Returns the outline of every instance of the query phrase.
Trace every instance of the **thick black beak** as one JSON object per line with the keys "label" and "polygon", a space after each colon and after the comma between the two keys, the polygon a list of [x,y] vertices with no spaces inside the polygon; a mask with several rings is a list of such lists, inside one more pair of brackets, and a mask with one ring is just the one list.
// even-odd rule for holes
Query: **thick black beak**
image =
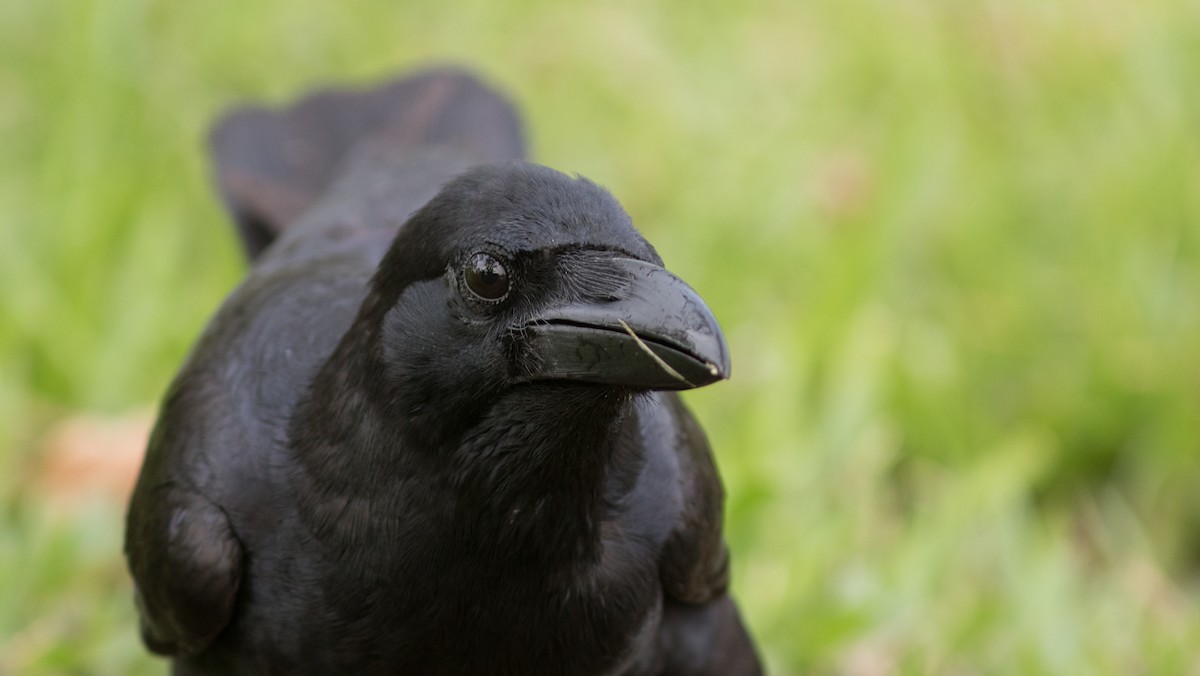
{"label": "thick black beak", "polygon": [[679,390],[703,386],[730,377],[730,358],[725,338],[712,312],[692,288],[663,267],[631,258],[597,258],[586,263],[600,273],[591,277],[605,280],[605,288],[592,299],[551,307],[544,314],[519,328],[531,359],[525,361],[525,373],[518,374],[519,380],[566,380],[625,386],[642,389]]}

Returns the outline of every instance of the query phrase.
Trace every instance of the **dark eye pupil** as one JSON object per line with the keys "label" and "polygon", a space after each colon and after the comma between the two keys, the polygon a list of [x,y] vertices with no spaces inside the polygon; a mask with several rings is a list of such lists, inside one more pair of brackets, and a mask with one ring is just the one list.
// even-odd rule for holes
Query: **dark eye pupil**
{"label": "dark eye pupil", "polygon": [[507,272],[501,263],[493,257],[484,253],[476,253],[471,258],[466,266],[465,275],[466,284],[472,293],[485,300],[495,300],[501,298],[509,291],[509,281]]}

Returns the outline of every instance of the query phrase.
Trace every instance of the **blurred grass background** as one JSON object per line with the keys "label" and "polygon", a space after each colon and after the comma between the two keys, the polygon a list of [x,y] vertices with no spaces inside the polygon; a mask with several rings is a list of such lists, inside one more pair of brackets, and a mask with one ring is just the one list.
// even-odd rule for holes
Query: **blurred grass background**
{"label": "blurred grass background", "polygon": [[704,294],[728,330],[736,367],[733,381],[688,395],[713,440],[725,478],[736,593],[774,673],[1200,674],[1200,4],[1190,0],[1130,3],[1119,0],[813,0],[809,2],[618,2],[580,7],[542,0],[455,3],[171,3],[148,0],[48,0],[0,6],[0,674],[152,674],[165,668],[141,649],[120,549],[123,502],[104,496],[56,510],[41,487],[47,436],[57,421],[85,412],[108,416],[153,405],[204,322],[244,271],[233,233],[210,188],[202,136],[215,114],[241,99],[284,102],[319,83],[372,83],[416,64],[449,60],[472,65],[513,96],[526,115],[536,160],[610,186],[672,267]]}

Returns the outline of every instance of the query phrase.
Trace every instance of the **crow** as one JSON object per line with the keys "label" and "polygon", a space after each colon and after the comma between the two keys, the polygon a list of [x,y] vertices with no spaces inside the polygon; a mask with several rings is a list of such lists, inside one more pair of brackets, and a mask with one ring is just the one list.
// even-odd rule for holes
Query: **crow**
{"label": "crow", "polygon": [[214,316],[166,392],[128,512],[125,547],[144,641],[151,651],[171,657],[174,674],[760,674],[755,648],[728,593],[729,559],[722,533],[722,490],[705,434],[674,392],[716,382],[730,375],[728,346],[712,313],[695,291],[670,271],[606,189],[526,161],[520,121],[507,100],[462,69],[430,68],[372,90],[319,92],[282,111],[253,107],[227,113],[211,134],[216,181],[253,265]]}

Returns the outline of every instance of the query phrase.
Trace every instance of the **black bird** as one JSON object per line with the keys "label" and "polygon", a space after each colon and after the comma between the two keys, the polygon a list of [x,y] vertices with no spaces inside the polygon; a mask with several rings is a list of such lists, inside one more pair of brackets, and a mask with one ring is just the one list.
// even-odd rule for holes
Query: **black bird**
{"label": "black bird", "polygon": [[419,674],[755,674],[760,664],[727,590],[728,557],[722,534],[722,489],[703,432],[672,390],[698,387],[729,376],[727,343],[711,312],[691,288],[668,270],[609,192],[588,181],[522,161],[523,147],[517,116],[502,98],[464,72],[435,68],[371,91],[318,93],[282,112],[253,108],[233,112],[218,124],[212,137],[217,180],[254,265],[212,320],[166,394],[128,514],[126,546],[145,643],[156,653],[172,656],[175,674],[360,673]]}

